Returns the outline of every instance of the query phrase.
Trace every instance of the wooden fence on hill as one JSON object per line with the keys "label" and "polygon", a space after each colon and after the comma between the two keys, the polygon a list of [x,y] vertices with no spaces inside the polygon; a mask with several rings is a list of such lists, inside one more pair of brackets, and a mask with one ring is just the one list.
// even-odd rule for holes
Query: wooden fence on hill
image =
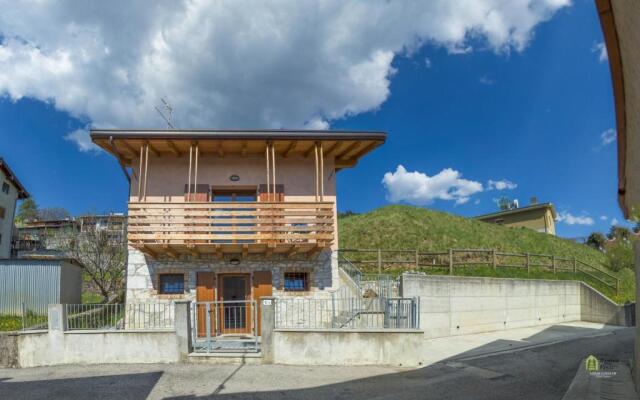
{"label": "wooden fence on hill", "polygon": [[575,258],[560,257],[553,255],[530,253],[519,253],[503,252],[493,249],[451,249],[441,252],[425,252],[418,250],[351,249],[341,249],[339,253],[353,264],[367,270],[376,269],[379,274],[390,268],[400,268],[408,270],[413,270],[433,268],[448,269],[449,275],[455,275],[455,267],[489,266],[495,269],[502,267],[526,269],[528,274],[533,270],[546,270],[556,272],[567,272],[586,275],[619,293],[620,281],[618,277],[602,268],[597,267]]}

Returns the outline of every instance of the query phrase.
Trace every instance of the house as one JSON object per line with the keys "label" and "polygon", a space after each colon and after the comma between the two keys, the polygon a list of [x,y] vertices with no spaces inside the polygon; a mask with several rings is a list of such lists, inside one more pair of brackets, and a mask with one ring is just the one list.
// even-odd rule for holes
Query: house
{"label": "house", "polygon": [[122,243],[126,238],[126,225],[127,217],[120,212],[100,215],[88,214],[77,217],[51,220],[32,220],[23,222],[20,226],[15,228],[13,237],[12,254],[17,257],[33,254],[55,254],[62,255],[62,247],[66,244],[66,240],[71,236],[86,234],[93,232],[105,232],[113,243]]}
{"label": "house", "polygon": [[512,227],[524,227],[548,234],[555,235],[555,222],[556,214],[555,209],[552,203],[537,203],[522,207],[517,207],[474,217],[474,219],[490,223],[494,223]]}
{"label": "house", "polygon": [[[343,169],[354,167],[360,158],[385,142],[386,134],[379,132],[302,131],[282,130],[91,130],[92,141],[117,159],[129,182],[128,231],[127,302],[184,299],[199,301],[249,302],[264,296],[327,296],[340,286],[337,255],[336,173]],[[238,316],[225,315],[221,330],[236,332],[245,328],[245,315],[243,310]]]}
{"label": "house", "polygon": [[63,218],[65,219],[47,220],[35,220],[25,221],[19,226],[14,229],[12,248],[12,256],[20,258],[25,254],[36,253],[43,254],[44,251],[50,254],[61,254],[62,242],[67,235],[77,232],[77,226],[75,221],[71,218]]}
{"label": "house", "polygon": [[0,158],[0,183],[1,187],[0,198],[0,259],[5,258],[9,258],[11,254],[11,246],[14,221],[17,200],[29,198],[29,194],[12,171],[4,159]]}

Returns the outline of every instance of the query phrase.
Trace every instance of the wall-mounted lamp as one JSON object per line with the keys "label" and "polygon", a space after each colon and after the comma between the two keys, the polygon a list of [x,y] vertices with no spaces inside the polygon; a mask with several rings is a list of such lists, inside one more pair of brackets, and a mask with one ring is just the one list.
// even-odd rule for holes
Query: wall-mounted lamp
{"label": "wall-mounted lamp", "polygon": [[236,266],[240,264],[240,259],[236,258],[232,258],[234,259],[230,259],[229,262],[231,265]]}
{"label": "wall-mounted lamp", "polygon": [[239,181],[240,179],[239,175],[234,175],[236,174],[232,175],[229,178],[230,181],[235,182]]}

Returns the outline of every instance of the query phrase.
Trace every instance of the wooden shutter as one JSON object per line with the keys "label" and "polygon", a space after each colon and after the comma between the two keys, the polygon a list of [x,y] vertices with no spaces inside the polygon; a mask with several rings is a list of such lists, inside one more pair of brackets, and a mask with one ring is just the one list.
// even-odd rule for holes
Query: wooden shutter
{"label": "wooden shutter", "polygon": [[261,336],[261,303],[260,298],[265,297],[272,296],[272,273],[269,271],[258,271],[253,273],[253,297],[256,301],[257,307],[257,334]]}
{"label": "wooden shutter", "polygon": [[[275,184],[275,198],[273,198],[273,201],[278,202],[284,202],[284,184]],[[259,201],[264,202],[268,201],[267,184],[259,184],[258,191],[259,195],[258,197]],[[273,197],[273,192],[272,195]]]}
{"label": "wooden shutter", "polygon": [[[196,302],[210,302],[215,300],[215,288],[216,278],[214,272],[197,272],[196,278],[197,282],[196,293]],[[206,304],[196,304],[197,320],[198,320],[197,327],[198,337],[206,336]],[[211,334],[215,335],[215,308],[212,303],[210,307],[210,318]]]}
{"label": "wooden shutter", "polygon": [[210,190],[208,184],[197,184],[195,188],[193,184],[191,184],[191,194],[190,199],[188,193],[188,184],[184,184],[184,195],[185,201],[203,202],[207,202],[210,200],[209,195]]}

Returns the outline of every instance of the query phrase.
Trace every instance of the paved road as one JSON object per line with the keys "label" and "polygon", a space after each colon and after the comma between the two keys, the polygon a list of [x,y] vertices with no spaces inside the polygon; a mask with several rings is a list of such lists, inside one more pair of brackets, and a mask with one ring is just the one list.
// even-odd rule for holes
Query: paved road
{"label": "paved road", "polygon": [[602,357],[626,360],[632,356],[633,332],[630,328],[614,331],[610,335],[579,339],[569,342],[476,358],[451,360],[414,370],[368,367],[314,367],[231,365],[218,366],[202,365],[131,365],[65,366],[14,370],[0,369],[0,399],[209,399],[363,399],[528,399],[537,400],[562,398],[574,376],[580,360],[590,354]]}

